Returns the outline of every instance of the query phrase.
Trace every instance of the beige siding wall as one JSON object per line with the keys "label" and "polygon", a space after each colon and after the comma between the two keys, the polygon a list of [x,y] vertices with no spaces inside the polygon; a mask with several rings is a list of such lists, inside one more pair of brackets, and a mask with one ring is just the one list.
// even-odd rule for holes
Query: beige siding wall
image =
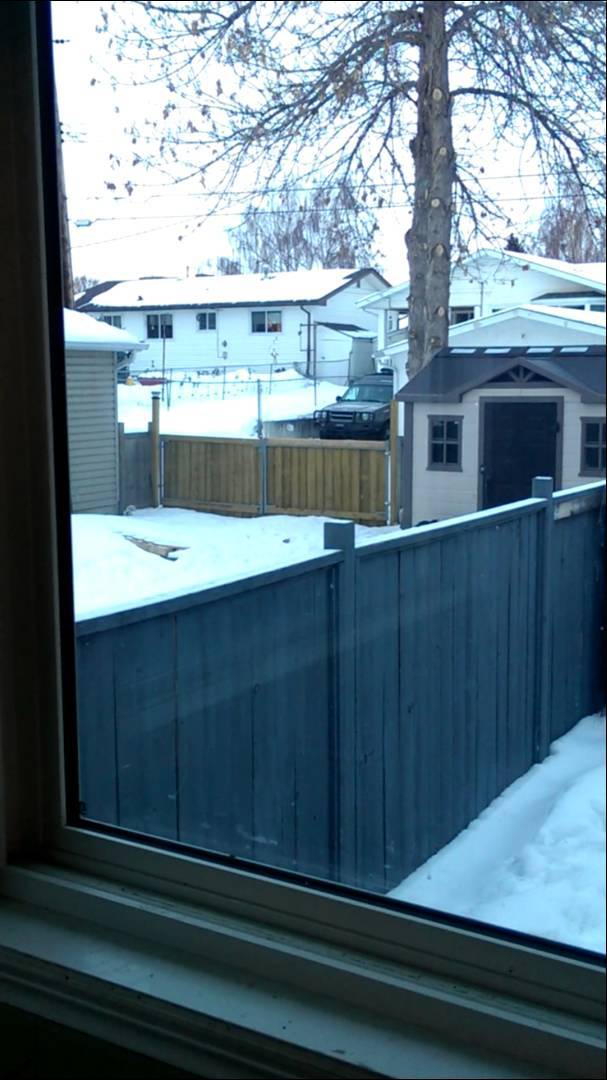
{"label": "beige siding wall", "polygon": [[[460,403],[417,403],[414,407],[413,452],[412,521],[443,519],[473,512],[478,509],[479,424],[481,398],[518,397],[524,400],[541,397],[560,398],[563,402],[562,463],[561,488],[573,487],[588,482],[589,478],[580,475],[581,446],[581,417],[605,416],[605,406],[600,404],[583,404],[575,391],[548,387],[535,389],[499,388],[488,390],[475,390],[465,395]],[[428,417],[432,415],[450,415],[463,417],[462,446],[462,471],[434,471],[428,469]]]}
{"label": "beige siding wall", "polygon": [[112,353],[67,351],[66,356],[70,481],[72,512],[116,513],[118,509],[118,468],[115,357]]}

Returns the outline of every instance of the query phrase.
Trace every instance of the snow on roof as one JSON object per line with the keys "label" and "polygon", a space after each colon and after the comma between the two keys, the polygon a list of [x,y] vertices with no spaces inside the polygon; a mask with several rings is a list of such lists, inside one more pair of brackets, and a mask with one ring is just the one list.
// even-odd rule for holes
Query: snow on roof
{"label": "snow on roof", "polygon": [[111,326],[88,315],[69,309],[64,309],[64,330],[65,344],[67,349],[90,347],[98,351],[123,352],[146,349],[147,345],[138,341],[132,334],[118,328]]}
{"label": "snow on roof", "polygon": [[141,279],[121,282],[90,299],[85,308],[104,310],[111,308],[117,309],[197,307],[279,303],[302,303],[319,301],[367,274],[375,276],[379,282],[384,280],[378,272],[368,269],[325,269],[276,273],[197,277],[188,279],[171,278],[161,279]]}
{"label": "snow on roof", "polygon": [[[586,263],[574,263],[516,252],[484,249],[471,255],[463,261],[462,265],[484,257],[497,260],[510,259],[520,264],[529,266],[569,281],[573,284],[605,291],[606,285],[606,262]],[[401,298],[404,303],[408,296],[409,282],[406,280],[394,286],[377,292],[358,301],[358,305],[366,310],[381,309],[391,305],[390,301],[398,294],[402,294]]]}
{"label": "snow on roof", "polygon": [[505,251],[500,254],[522,264],[526,264],[555,273],[560,277],[575,279],[595,287],[599,286],[606,287],[606,262],[580,263],[574,263],[561,260],[537,256],[518,252]]}
{"label": "snow on roof", "polygon": [[510,319],[530,317],[546,321],[547,319],[580,323],[590,330],[605,330],[606,324],[606,317],[605,312],[586,311],[572,308],[532,304],[522,304],[509,308],[505,308],[498,312],[450,326],[449,331],[449,336],[460,336],[472,331],[480,326],[491,325],[497,322],[503,322]]}

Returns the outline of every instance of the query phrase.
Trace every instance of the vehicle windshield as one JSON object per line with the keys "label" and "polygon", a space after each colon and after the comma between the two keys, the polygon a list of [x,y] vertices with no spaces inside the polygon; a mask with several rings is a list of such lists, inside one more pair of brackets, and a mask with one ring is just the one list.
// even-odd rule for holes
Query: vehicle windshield
{"label": "vehicle windshield", "polygon": [[389,402],[392,397],[392,390],[389,384],[362,383],[349,387],[342,399],[346,401],[385,402]]}

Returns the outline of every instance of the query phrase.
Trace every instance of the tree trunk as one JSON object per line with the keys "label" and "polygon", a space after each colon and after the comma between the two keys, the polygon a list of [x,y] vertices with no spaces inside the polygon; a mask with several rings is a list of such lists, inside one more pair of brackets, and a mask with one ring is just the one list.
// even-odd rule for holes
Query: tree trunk
{"label": "tree trunk", "polygon": [[74,292],[68,217],[68,211],[63,160],[62,137],[57,102],[55,98],[55,118],[57,149],[57,183],[58,189],[61,250],[62,280],[62,299],[64,308],[74,308]]}
{"label": "tree trunk", "polygon": [[415,190],[412,226],[406,237],[410,270],[408,375],[409,379],[426,364],[435,352],[448,343],[448,319],[450,255],[451,205],[455,166],[452,139],[448,68],[448,44],[445,22],[447,0],[424,0],[422,11],[422,37],[418,83],[417,133],[411,144],[414,160]]}

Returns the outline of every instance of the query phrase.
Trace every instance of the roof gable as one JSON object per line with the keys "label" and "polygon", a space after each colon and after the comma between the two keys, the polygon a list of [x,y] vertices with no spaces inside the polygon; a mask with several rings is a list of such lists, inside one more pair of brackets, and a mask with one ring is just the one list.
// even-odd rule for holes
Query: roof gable
{"label": "roof gable", "polygon": [[[561,387],[572,389],[579,393],[584,401],[603,401],[605,397],[605,346],[557,346],[551,347],[449,348],[442,350],[397,393],[396,399],[406,401],[461,401],[464,394],[503,377],[509,372],[519,368]],[[535,384],[529,381],[529,389]]]}

